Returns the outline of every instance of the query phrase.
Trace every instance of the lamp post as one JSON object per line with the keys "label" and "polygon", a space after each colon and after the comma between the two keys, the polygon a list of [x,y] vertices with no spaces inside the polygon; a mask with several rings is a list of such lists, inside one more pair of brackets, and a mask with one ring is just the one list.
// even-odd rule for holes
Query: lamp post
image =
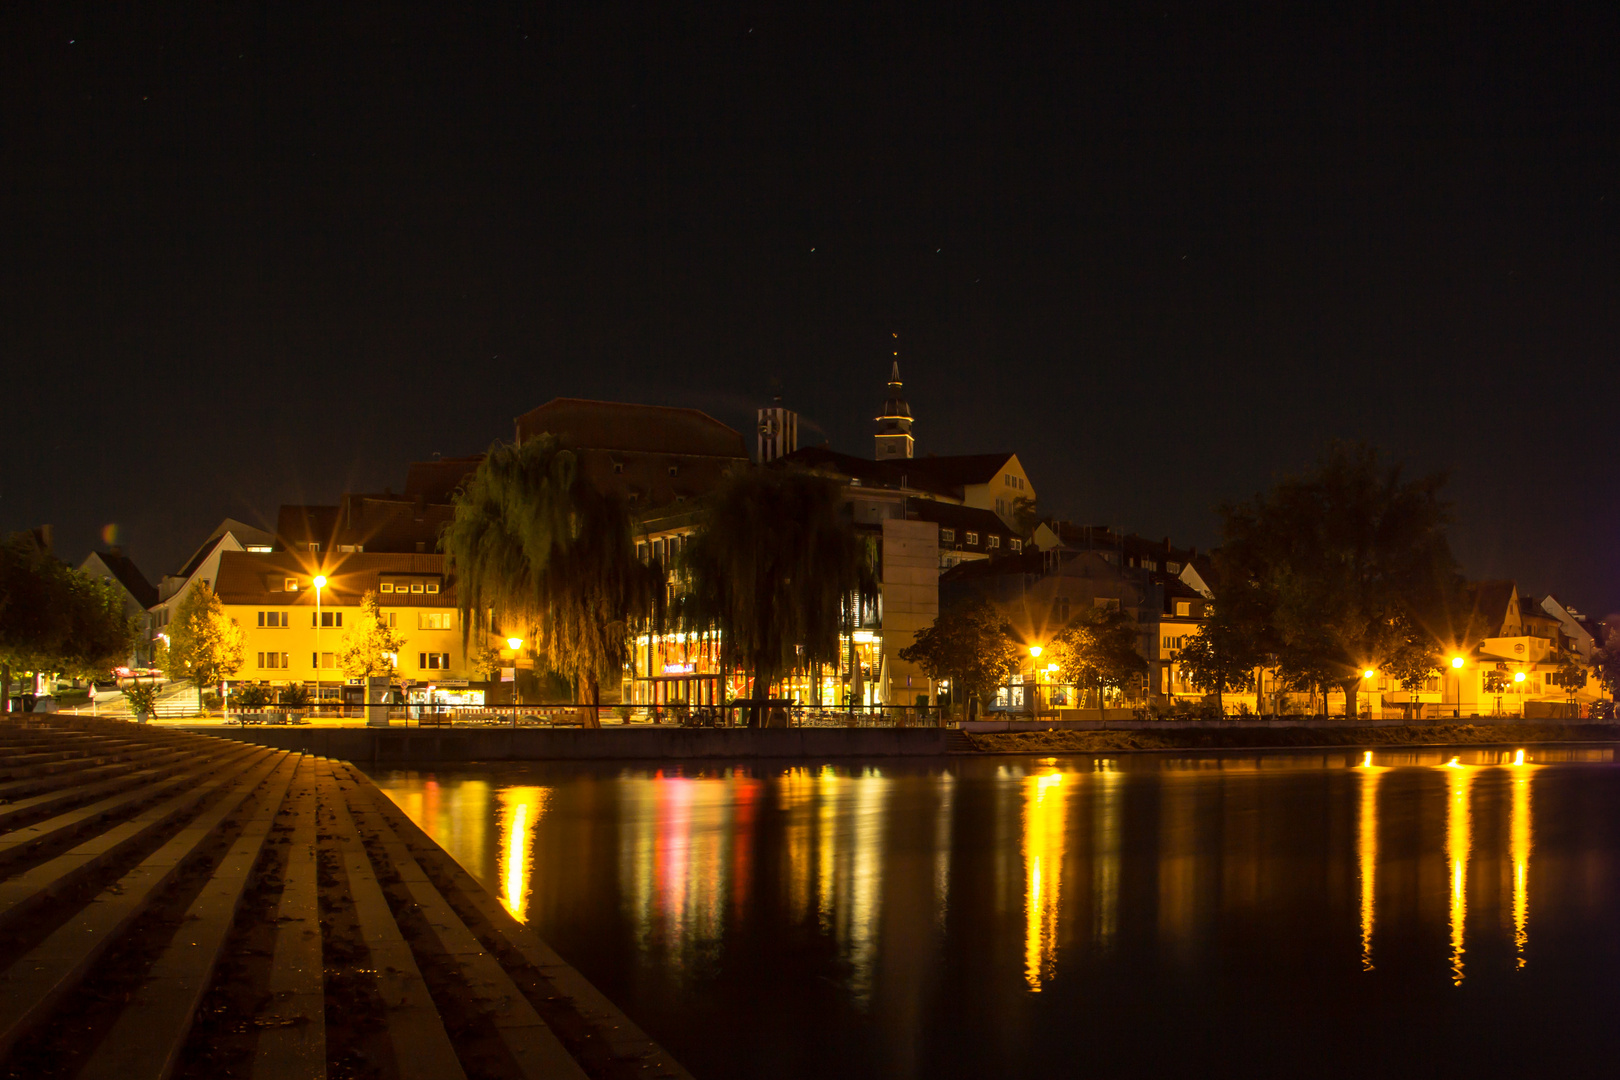
{"label": "lamp post", "polygon": [[1450,662],[1454,673],[1453,677],[1455,685],[1454,714],[1454,719],[1460,719],[1461,671],[1465,664],[1465,659],[1460,654],[1452,657]]}
{"label": "lamp post", "polygon": [[[523,638],[514,636],[506,639],[507,644],[514,654],[513,661],[513,692],[515,709],[521,703],[517,663],[518,653],[523,644]],[[516,720],[516,713],[514,713],[514,725]]]}
{"label": "lamp post", "polygon": [[[1035,688],[1034,693],[1035,701],[1026,702],[1030,712],[1035,715],[1039,715],[1039,664],[1032,664],[1032,675]],[[1042,645],[1032,644],[1027,648],[1033,660],[1038,661],[1044,650]]]}
{"label": "lamp post", "polygon": [[311,580],[316,592],[315,635],[315,649],[314,656],[316,676],[316,709],[318,714],[321,704],[321,693],[322,689],[321,668],[320,634],[322,617],[321,608],[321,593],[327,582],[325,575],[317,575]]}

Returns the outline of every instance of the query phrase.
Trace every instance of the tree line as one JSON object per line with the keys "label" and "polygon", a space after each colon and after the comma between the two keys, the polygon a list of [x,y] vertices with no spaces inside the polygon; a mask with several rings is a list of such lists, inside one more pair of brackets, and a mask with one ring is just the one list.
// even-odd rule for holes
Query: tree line
{"label": "tree line", "polygon": [[90,677],[105,673],[128,656],[137,632],[136,622],[126,615],[117,586],[74,569],[55,557],[36,533],[19,531],[0,540],[0,693],[5,698],[0,708],[9,711],[12,679],[20,675]]}

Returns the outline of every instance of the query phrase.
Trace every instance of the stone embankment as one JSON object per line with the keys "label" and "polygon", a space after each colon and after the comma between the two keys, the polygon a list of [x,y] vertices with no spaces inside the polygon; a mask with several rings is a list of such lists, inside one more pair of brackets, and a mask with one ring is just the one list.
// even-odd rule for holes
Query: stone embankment
{"label": "stone embankment", "polygon": [[1383,726],[1349,726],[1341,724],[1282,726],[1233,724],[1167,727],[1159,730],[1142,725],[1129,730],[1060,730],[960,733],[973,751],[999,753],[1097,753],[1187,749],[1312,748],[1335,747],[1395,747],[1529,744],[1555,742],[1620,742],[1620,726],[1613,724],[1504,723],[1475,724],[1414,724]]}
{"label": "stone embankment", "polygon": [[194,734],[77,718],[41,724],[0,723],[0,1077],[250,1077],[259,1078],[686,1077],[685,1071],[408,820],[363,774],[339,760]]}

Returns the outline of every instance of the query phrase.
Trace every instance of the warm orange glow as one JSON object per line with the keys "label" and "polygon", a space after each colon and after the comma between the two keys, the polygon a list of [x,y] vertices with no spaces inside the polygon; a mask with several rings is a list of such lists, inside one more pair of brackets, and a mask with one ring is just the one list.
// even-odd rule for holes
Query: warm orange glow
{"label": "warm orange glow", "polygon": [[1363,677],[1366,679],[1371,679],[1375,677],[1375,672],[1371,668],[1363,671]]}
{"label": "warm orange glow", "polygon": [[[1528,872],[1532,843],[1531,806],[1531,774],[1527,770],[1514,774],[1510,819],[1510,853],[1512,865],[1512,909],[1517,967],[1522,969],[1527,963],[1525,952],[1528,940]],[[1523,750],[1516,754],[1515,767],[1523,768]]]}
{"label": "warm orange glow", "polygon": [[1372,767],[1371,752],[1366,752],[1361,775],[1357,846],[1360,877],[1360,909],[1362,970],[1373,971],[1372,948],[1375,921],[1378,836],[1377,788],[1383,770]]}
{"label": "warm orange glow", "polygon": [[1451,966],[1454,985],[1460,985],[1464,977],[1465,930],[1467,909],[1467,867],[1471,846],[1470,786],[1473,771],[1461,765],[1456,757],[1447,766],[1453,770],[1449,775],[1449,794],[1447,820],[1447,851],[1450,882],[1450,916],[1452,961]]}
{"label": "warm orange glow", "polygon": [[1039,645],[1029,645],[1029,651],[1032,657],[1038,658],[1042,655],[1043,647]]}
{"label": "warm orange glow", "polygon": [[1061,879],[1066,824],[1064,774],[1055,772],[1025,778],[1024,852],[1026,868],[1026,923],[1025,978],[1031,992],[1041,992],[1043,980],[1051,979],[1055,972]]}
{"label": "warm orange glow", "polygon": [[1526,674],[1522,670],[1514,673],[1514,683],[1523,683],[1526,679]]}
{"label": "warm orange glow", "polygon": [[521,648],[523,643],[523,639],[519,637],[510,637],[506,639],[508,647],[515,651]]}
{"label": "warm orange glow", "polygon": [[1451,666],[1455,669],[1460,669],[1464,667],[1465,662],[1463,656],[1454,656],[1451,661]]}
{"label": "warm orange glow", "polygon": [[318,590],[324,588],[327,583],[327,578],[323,575],[317,575],[313,578],[312,585]]}

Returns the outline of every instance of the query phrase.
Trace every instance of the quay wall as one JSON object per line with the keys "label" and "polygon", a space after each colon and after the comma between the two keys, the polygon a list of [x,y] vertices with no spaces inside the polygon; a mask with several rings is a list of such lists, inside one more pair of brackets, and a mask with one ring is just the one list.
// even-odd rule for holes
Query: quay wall
{"label": "quay wall", "polygon": [[560,760],[642,760],[724,758],[808,758],[937,756],[945,754],[949,728],[851,728],[719,729],[645,728],[595,730],[534,728],[429,729],[373,727],[210,727],[204,730],[211,735],[350,761],[367,763]]}

